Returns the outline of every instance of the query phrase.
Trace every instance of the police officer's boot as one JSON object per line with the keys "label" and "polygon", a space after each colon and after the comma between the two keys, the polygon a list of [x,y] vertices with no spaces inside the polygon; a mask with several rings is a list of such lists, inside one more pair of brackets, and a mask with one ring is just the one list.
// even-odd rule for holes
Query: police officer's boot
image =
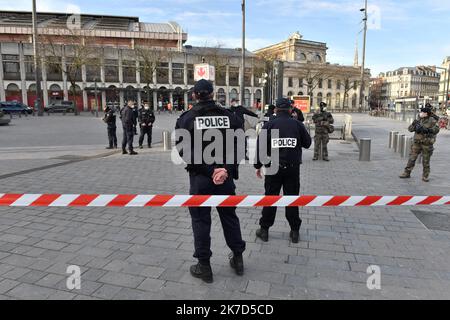
{"label": "police officer's boot", "polygon": [[407,179],[411,178],[411,173],[410,171],[406,171],[398,177],[402,178],[400,179]]}
{"label": "police officer's boot", "polygon": [[290,238],[292,242],[293,243],[297,244],[299,241],[299,236],[300,238],[299,231],[294,231],[293,229],[290,233]]}
{"label": "police officer's boot", "polygon": [[244,266],[242,254],[237,254],[231,253],[230,256],[230,265],[235,271],[237,275],[242,276],[244,273]]}
{"label": "police officer's boot", "polygon": [[124,149],[123,148],[122,153],[123,155],[127,155],[129,153]]}
{"label": "police officer's boot", "polygon": [[210,265],[203,265],[200,263],[197,264],[190,267],[190,272],[193,277],[198,278],[202,280],[207,283],[212,283],[213,281],[213,275],[212,270]]}
{"label": "police officer's boot", "polygon": [[269,230],[267,229],[261,228],[256,231],[256,236],[262,240],[262,241],[267,242],[268,242],[269,236]]}

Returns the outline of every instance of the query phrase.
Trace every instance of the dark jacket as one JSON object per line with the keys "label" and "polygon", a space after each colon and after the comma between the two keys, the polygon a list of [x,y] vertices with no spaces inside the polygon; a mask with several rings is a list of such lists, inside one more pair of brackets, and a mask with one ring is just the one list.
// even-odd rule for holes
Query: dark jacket
{"label": "dark jacket", "polygon": [[241,128],[244,128],[245,124],[245,120],[244,115],[247,115],[253,117],[258,117],[258,115],[253,112],[242,106],[232,106],[231,108],[230,106],[230,111],[236,116],[238,120],[242,123]]}
{"label": "dark jacket", "polygon": [[103,119],[109,129],[117,128],[116,127],[116,116],[114,110],[110,109],[111,108],[106,108],[104,117]]}
{"label": "dark jacket", "polygon": [[291,113],[294,118],[294,113],[297,114],[297,119],[295,119],[303,123],[305,120],[303,113],[300,109],[296,108],[293,108]]}
{"label": "dark jacket", "polygon": [[[180,155],[188,164],[186,170],[191,174],[200,174],[211,178],[216,168],[226,168],[230,176],[236,179],[238,176],[238,164],[241,160],[234,157],[227,156],[227,152],[234,152],[236,155],[237,145],[235,138],[233,144],[234,150],[227,150],[227,139],[226,130],[236,130],[241,128],[241,124],[234,114],[228,110],[219,106],[213,101],[199,102],[190,110],[183,113],[177,121],[176,125],[176,129],[184,129],[188,131],[190,135],[190,146],[183,145],[183,138],[177,134],[176,139],[176,143],[177,149]],[[202,156],[200,160],[204,163],[199,164],[195,164],[194,135],[201,133],[202,141],[202,153],[213,142],[203,140],[203,133],[210,131],[205,127],[201,127],[199,123],[205,119],[204,117],[221,117],[222,120],[226,120],[227,128],[218,128],[222,135],[223,139],[223,158],[213,163],[206,164]],[[190,148],[190,158],[186,159],[182,156],[186,155],[182,148]]]}
{"label": "dark jacket", "polygon": [[135,119],[133,110],[128,106],[125,106],[121,111],[121,116],[122,124],[123,128],[128,130],[132,130],[134,125],[135,125]]}
{"label": "dark jacket", "polygon": [[[292,118],[289,112],[285,111],[281,111],[277,113],[276,117],[264,125],[263,130],[267,130],[267,150],[268,156],[271,156],[274,140],[278,146],[283,145],[282,143],[278,143],[278,141],[293,140],[295,141],[295,147],[279,147],[279,161],[280,165],[300,165],[302,162],[302,148],[308,149],[312,145],[312,140],[305,127],[301,122]],[[279,129],[279,139],[275,139],[272,135],[272,130],[276,129]],[[256,169],[260,169],[263,165],[258,157],[255,167]],[[258,136],[258,141],[257,145],[258,151],[257,155],[259,156],[259,150],[262,146],[259,144],[263,143]]]}
{"label": "dark jacket", "polygon": [[139,114],[138,119],[140,124],[144,124],[148,126],[149,125],[154,123],[155,121],[155,116],[153,110],[151,109],[146,110],[145,108],[141,108],[139,111]]}

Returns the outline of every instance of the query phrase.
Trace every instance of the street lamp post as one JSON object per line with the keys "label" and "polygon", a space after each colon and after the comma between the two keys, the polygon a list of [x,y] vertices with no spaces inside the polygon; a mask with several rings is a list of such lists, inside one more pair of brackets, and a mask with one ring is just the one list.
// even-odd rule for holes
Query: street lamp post
{"label": "street lamp post", "polygon": [[245,25],[246,23],[245,19],[246,17],[245,0],[242,0],[242,58],[241,65],[240,86],[240,104],[244,106],[245,100],[245,49],[245,33],[246,29]]}
{"label": "street lamp post", "polygon": [[38,110],[38,116],[43,116],[44,115],[41,96],[41,90],[40,69],[39,65],[38,46],[38,38],[37,21],[36,4],[36,0],[32,0],[32,10],[33,38],[33,43],[34,65],[35,71],[36,93],[36,102],[35,104]]}
{"label": "street lamp post", "polygon": [[359,11],[365,12],[364,13],[364,20],[363,18],[364,24],[364,31],[363,50],[363,54],[361,70],[361,75],[360,96],[360,105],[361,111],[365,105],[364,102],[364,98],[365,78],[364,80],[365,72],[365,65],[366,49],[367,29],[367,24],[368,16],[367,12],[368,6],[368,0],[365,0],[365,7]]}
{"label": "street lamp post", "polygon": [[97,80],[95,77],[94,82],[94,89],[95,99],[95,103],[96,107],[95,116],[98,117],[99,110],[98,106],[98,102],[97,87]]}

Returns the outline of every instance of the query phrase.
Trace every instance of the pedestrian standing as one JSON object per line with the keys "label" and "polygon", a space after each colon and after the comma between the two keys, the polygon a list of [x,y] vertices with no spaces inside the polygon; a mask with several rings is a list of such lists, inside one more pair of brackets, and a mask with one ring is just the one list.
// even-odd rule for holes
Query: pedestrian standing
{"label": "pedestrian standing", "polygon": [[411,173],[415,167],[416,161],[419,155],[422,154],[423,158],[423,173],[422,180],[425,182],[429,182],[429,177],[431,169],[430,161],[434,151],[434,144],[436,141],[436,137],[440,130],[436,119],[432,116],[433,114],[432,106],[429,104],[422,108],[418,119],[417,119],[409,126],[408,130],[415,133],[414,136],[414,141],[411,150],[407,166],[404,172],[399,178],[406,179],[411,177]]}
{"label": "pedestrian standing", "polygon": [[[183,129],[189,133],[190,141],[187,147],[190,150],[184,151],[180,149],[184,138],[177,136],[177,147],[181,156],[189,153],[189,159],[184,160],[189,163],[186,168],[189,174],[190,188],[190,195],[235,195],[235,188],[234,179],[237,173],[236,157],[228,157],[225,151],[228,145],[227,141],[230,135],[233,139],[230,145],[237,149],[237,142],[233,135],[240,127],[240,123],[230,111],[218,106],[213,99],[214,93],[213,84],[205,80],[200,80],[195,85],[192,98],[198,102],[192,109],[181,115],[176,124],[176,129]],[[199,262],[190,268],[190,272],[193,277],[199,278],[208,283],[214,282],[210,259],[212,255],[210,234],[211,228],[211,207],[189,207],[192,223],[195,251],[194,256]],[[229,264],[239,276],[244,274],[243,254],[246,245],[242,238],[239,219],[235,207],[218,207],[217,209],[224,232],[226,242],[231,251]],[[214,163],[210,163],[204,159],[203,152],[211,144],[211,140],[206,137],[210,134],[220,134],[223,148],[222,159],[215,158]],[[200,161],[195,161],[199,156],[196,152],[202,152]],[[228,130],[233,131],[231,135],[226,134]],[[197,145],[202,147],[197,151]],[[197,138],[202,141],[193,141]]]}
{"label": "pedestrian standing", "polygon": [[[133,149],[134,132],[135,120],[134,112],[133,111],[135,107],[134,100],[130,99],[125,107],[121,111],[121,117],[123,130],[122,151],[123,154],[138,155]],[[128,145],[128,153],[126,149]]]}
{"label": "pedestrian standing", "polygon": [[114,110],[108,106],[106,106],[104,110],[105,114],[103,118],[103,120],[107,125],[108,139],[109,143],[109,147],[106,148],[108,149],[117,149],[117,141],[116,128],[117,130],[116,121],[116,116]]}
{"label": "pedestrian standing", "polygon": [[145,137],[145,135],[147,135],[148,141],[148,148],[152,148],[152,133],[153,125],[155,121],[155,116],[153,110],[151,110],[149,104],[144,102],[144,106],[139,110],[139,123],[141,132],[139,140],[139,148],[141,149],[143,148],[143,144]]}
{"label": "pedestrian standing", "polygon": [[320,148],[322,148],[322,155],[324,161],[329,161],[328,151],[329,135],[331,133],[335,130],[333,126],[334,121],[333,117],[331,113],[327,112],[327,104],[324,102],[320,102],[320,109],[318,113],[314,114],[312,119],[315,125],[314,150],[314,156],[313,160],[315,161],[319,160]]}
{"label": "pedestrian standing", "polygon": [[[278,149],[279,153],[279,167],[275,175],[265,175],[265,195],[280,195],[282,188],[284,196],[298,196],[300,192],[300,166],[302,162],[302,148],[308,149],[311,145],[311,138],[303,124],[291,117],[291,103],[289,99],[282,98],[277,100],[276,104],[275,117],[264,125],[263,130],[266,130],[268,139],[267,140],[268,155],[271,156],[274,149]],[[269,229],[274,225],[277,209],[276,207],[265,207],[262,211],[262,216],[260,220],[260,229],[256,231],[256,236],[266,242],[269,240]],[[293,243],[298,243],[299,239],[299,233],[302,221],[299,216],[299,207],[286,207],[286,217],[289,223],[291,229],[290,238]],[[257,178],[263,179],[262,169],[263,165],[258,158],[255,165]],[[258,150],[262,148],[260,136],[259,135],[257,144]],[[274,137],[276,129],[278,137]]]}

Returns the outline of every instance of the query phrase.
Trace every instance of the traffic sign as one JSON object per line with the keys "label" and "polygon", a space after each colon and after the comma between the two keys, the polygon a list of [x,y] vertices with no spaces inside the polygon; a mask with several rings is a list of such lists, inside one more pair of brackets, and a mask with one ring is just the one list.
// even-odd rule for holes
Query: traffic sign
{"label": "traffic sign", "polygon": [[207,64],[196,64],[194,67],[194,80],[196,81],[203,80],[201,79],[207,80],[213,82],[215,81],[215,67],[211,65]]}

